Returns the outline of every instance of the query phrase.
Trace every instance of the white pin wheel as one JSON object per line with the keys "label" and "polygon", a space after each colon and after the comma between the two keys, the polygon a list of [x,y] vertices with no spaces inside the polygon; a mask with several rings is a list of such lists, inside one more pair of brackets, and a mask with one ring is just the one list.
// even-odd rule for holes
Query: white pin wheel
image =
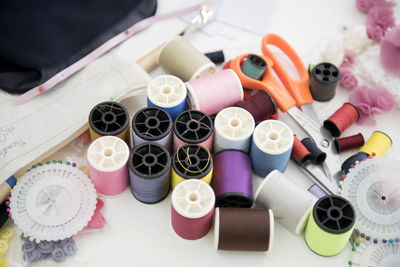
{"label": "white pin wheel", "polygon": [[161,75],[151,81],[148,86],[147,91],[147,95],[150,101],[155,105],[159,107],[168,108],[174,107],[178,105],[184,101],[187,94],[187,90],[185,85],[182,80],[175,76],[171,75]]}
{"label": "white pin wheel", "polygon": [[193,219],[200,218],[206,215],[213,209],[215,202],[215,195],[213,189],[206,183],[200,180],[195,179],[191,179],[182,182],[177,185],[173,191],[171,198],[172,204],[174,208],[180,215],[184,217]]}
{"label": "white pin wheel", "polygon": [[88,176],[78,169],[69,165],[58,163],[51,163],[33,168],[22,177],[15,186],[11,194],[10,203],[10,211],[15,224],[27,235],[39,240],[45,240],[52,241],[65,239],[77,233],[87,225],[94,213],[97,201],[95,188]]}
{"label": "white pin wheel", "polygon": [[356,234],[360,235],[368,240],[372,240],[376,243],[380,241],[385,242],[399,238],[400,220],[400,184],[398,176],[400,172],[400,161],[380,157],[369,159],[355,165],[355,167],[350,169],[343,182],[341,194],[352,203],[355,210],[357,219],[355,224]]}
{"label": "white pin wheel", "polygon": [[400,266],[400,243],[386,243],[374,244],[370,242],[362,242],[354,247],[351,258],[348,262],[348,267],[391,267]]}

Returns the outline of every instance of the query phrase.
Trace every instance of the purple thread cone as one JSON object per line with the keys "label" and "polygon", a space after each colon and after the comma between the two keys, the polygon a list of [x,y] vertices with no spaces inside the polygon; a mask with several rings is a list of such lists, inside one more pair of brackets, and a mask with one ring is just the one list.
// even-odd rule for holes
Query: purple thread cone
{"label": "purple thread cone", "polygon": [[231,150],[225,150],[214,155],[214,168],[212,184],[216,197],[216,207],[251,207],[253,200],[251,161],[250,160],[249,155],[241,151]]}

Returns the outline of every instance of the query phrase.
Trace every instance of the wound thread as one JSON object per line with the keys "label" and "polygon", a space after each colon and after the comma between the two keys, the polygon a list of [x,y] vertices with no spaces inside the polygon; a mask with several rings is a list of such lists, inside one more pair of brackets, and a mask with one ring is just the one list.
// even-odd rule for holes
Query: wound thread
{"label": "wound thread", "polygon": [[325,152],[321,151],[315,143],[311,138],[307,137],[308,138],[304,138],[301,142],[311,153],[311,162],[316,165],[318,165],[322,164],[325,160],[327,156]]}
{"label": "wound thread", "polygon": [[342,107],[341,107],[333,114],[326,120],[324,122],[324,127],[335,137],[339,137],[345,130],[359,119],[360,115],[360,114],[357,108],[353,104],[349,103],[344,103]]}
{"label": "wound thread", "polygon": [[392,141],[390,137],[385,133],[380,131],[376,131],[372,133],[372,134],[365,144],[361,147],[360,152],[363,152],[369,154],[367,155],[372,155],[374,152],[376,157],[381,157],[385,155],[388,150],[392,145]]}
{"label": "wound thread", "polygon": [[359,134],[346,137],[342,138],[335,139],[334,143],[337,151],[339,153],[357,148],[359,148],[364,145],[365,141],[363,136],[360,132]]}
{"label": "wound thread", "polygon": [[306,162],[312,158],[312,154],[303,144],[297,137],[298,136],[294,135],[293,150],[292,148],[291,158],[298,164],[302,164]]}
{"label": "wound thread", "polygon": [[240,107],[248,111],[253,117],[256,123],[260,122],[267,119],[267,118],[276,113],[277,109],[274,101],[270,95],[265,91],[262,90],[257,92],[248,98],[235,104]]}

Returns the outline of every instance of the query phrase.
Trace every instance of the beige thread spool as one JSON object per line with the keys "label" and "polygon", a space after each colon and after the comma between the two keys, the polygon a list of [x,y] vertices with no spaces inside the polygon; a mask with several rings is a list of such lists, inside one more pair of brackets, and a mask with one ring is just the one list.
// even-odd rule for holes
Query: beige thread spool
{"label": "beige thread spool", "polygon": [[168,73],[174,75],[178,77],[184,81],[188,81],[215,72],[215,64],[210,61],[207,57],[195,48],[188,42],[182,37],[179,36],[175,38],[164,44],[159,53],[157,59],[159,65]]}

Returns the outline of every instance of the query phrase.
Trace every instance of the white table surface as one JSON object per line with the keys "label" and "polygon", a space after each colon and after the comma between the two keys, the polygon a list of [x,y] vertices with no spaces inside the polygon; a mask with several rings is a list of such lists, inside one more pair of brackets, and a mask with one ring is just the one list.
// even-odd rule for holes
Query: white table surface
{"label": "white table surface", "polygon": [[[275,227],[275,236],[272,251],[268,253],[258,252],[240,252],[218,251],[214,248],[212,231],[204,238],[194,241],[183,240],[175,234],[170,223],[170,196],[160,203],[152,205],[146,205],[136,200],[128,188],[119,196],[103,198],[105,205],[102,212],[107,222],[105,229],[79,234],[75,239],[79,249],[79,254],[74,260],[66,261],[60,265],[67,266],[182,266],[264,266],[288,267],[299,266],[319,266],[332,267],[345,266],[350,254],[350,245],[336,257],[321,257],[311,251],[304,242],[304,234],[298,235],[293,234],[276,222]],[[294,47],[305,63],[319,63],[320,53],[328,42],[335,39],[340,41],[344,25],[364,24],[365,15],[357,11],[354,0],[305,0],[299,1],[281,0],[270,24],[265,33],[272,32],[281,35]],[[118,53],[125,58],[135,61],[153,48],[181,31],[187,23],[179,19],[173,19],[157,24],[138,34],[117,48]],[[188,36],[188,40],[203,52],[225,48],[228,57],[233,57],[245,52],[259,52],[260,36],[243,32],[235,41],[222,36],[210,36],[200,31]],[[400,112],[397,108],[393,113],[377,116],[377,125],[373,127],[356,125],[352,126],[345,134],[349,135],[361,132],[367,139],[374,130],[386,131],[393,140],[393,146],[389,152],[389,156],[398,156],[400,140],[400,127],[398,121]],[[349,92],[338,87],[336,97],[329,103],[314,103],[320,117],[324,119],[348,100]],[[175,8],[180,1],[176,0],[159,0],[158,14]],[[306,179],[294,164],[290,163],[285,174],[292,179]],[[164,72],[158,68],[150,75],[154,77]],[[254,177],[254,191],[262,178]],[[342,160],[355,151],[341,155]]]}

